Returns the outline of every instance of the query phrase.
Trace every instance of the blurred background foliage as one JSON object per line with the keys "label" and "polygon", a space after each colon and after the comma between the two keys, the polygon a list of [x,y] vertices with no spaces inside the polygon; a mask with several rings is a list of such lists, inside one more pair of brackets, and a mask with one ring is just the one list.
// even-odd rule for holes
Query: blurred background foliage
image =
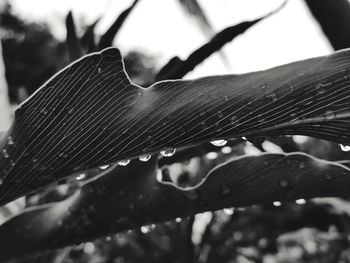
{"label": "blurred background foliage", "polygon": [[[17,260],[13,262],[67,262],[109,262],[113,263],[142,262],[253,262],[276,263],[299,262],[350,262],[350,206],[348,201],[334,198],[327,199],[299,200],[295,203],[275,203],[235,209],[229,208],[219,211],[202,213],[189,218],[178,218],[172,221],[146,226],[75,246],[49,252],[27,259]],[[1,37],[10,101],[15,104],[22,102],[56,72],[73,60],[86,53],[110,46],[123,23],[138,1],[133,1],[102,36],[96,36],[94,29],[98,21],[78,29],[70,12],[66,17],[67,37],[66,41],[58,40],[52,33],[47,25],[25,20],[14,13],[9,2],[1,11]],[[349,159],[349,153],[340,151],[338,146],[333,143],[302,136],[287,136],[283,137],[262,138],[262,140],[230,142],[227,146],[220,148],[207,146],[193,147],[183,151],[181,155],[175,155],[178,161],[170,165],[161,159],[160,164],[164,180],[170,180],[181,186],[195,185],[212,168],[226,160],[244,154],[254,154],[262,152],[285,152],[302,151],[323,159],[335,161]],[[156,56],[139,50],[132,50],[125,55],[125,63],[126,69],[132,80],[139,85],[149,85],[154,82],[160,69]],[[318,21],[335,49],[350,46],[350,32],[343,32],[343,27],[338,26],[346,20],[338,21],[326,13],[325,1],[315,1],[307,0],[307,4]],[[2,221],[26,207],[35,205],[43,201],[62,200],[71,193],[64,186],[75,190],[76,185],[66,182],[49,195],[35,194],[0,209]],[[192,16],[209,38],[215,36],[210,21],[196,0],[179,0],[188,15]],[[349,6],[347,1],[335,1],[334,6],[343,5],[347,7],[334,10],[333,16],[341,19]],[[220,49],[222,45],[232,40],[232,34],[228,40],[215,44],[214,51],[200,53],[202,61],[212,53]],[[173,69],[182,63],[179,58],[174,58],[166,65]],[[334,25],[331,31],[326,23]],[[228,54],[220,53],[223,58]],[[249,26],[236,35],[244,32]],[[338,33],[333,31],[338,28]]]}

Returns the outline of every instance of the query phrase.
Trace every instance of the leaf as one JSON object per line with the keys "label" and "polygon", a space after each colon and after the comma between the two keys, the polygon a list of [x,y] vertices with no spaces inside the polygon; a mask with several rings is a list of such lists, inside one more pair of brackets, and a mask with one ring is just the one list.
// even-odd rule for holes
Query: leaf
{"label": "leaf", "polygon": [[302,153],[292,154],[263,154],[259,156],[245,156],[236,158],[213,169],[198,187],[182,189],[168,182],[164,183],[159,183],[156,178],[156,158],[152,158],[149,162],[144,163],[135,160],[131,162],[131,167],[117,167],[105,172],[97,179],[83,186],[77,193],[66,200],[58,203],[30,209],[0,226],[0,258],[6,260],[90,240],[110,234],[144,225],[192,215],[204,211],[221,209],[227,207],[238,207],[271,203],[277,200],[281,202],[292,201],[301,198],[306,198],[334,196],[349,196],[350,169],[340,164],[321,160]]}
{"label": "leaf", "polygon": [[207,15],[200,5],[197,0],[178,0],[180,4],[180,5],[188,15],[192,16],[197,22],[201,29],[205,34],[211,36],[213,31],[212,26],[207,16]]}
{"label": "leaf", "polygon": [[317,21],[320,25],[324,33],[332,45],[335,50],[337,50],[350,47],[350,35],[349,33],[350,29],[349,25],[350,21],[349,17],[350,7],[349,1],[345,0],[340,0],[331,2],[326,0],[305,0],[305,2],[309,8],[312,14]]}
{"label": "leaf", "polygon": [[231,41],[257,23],[274,14],[280,10],[286,5],[286,0],[282,5],[272,12],[257,19],[250,21],[246,21],[230,27],[228,27],[218,33],[207,43],[196,50],[190,54],[188,58],[184,61],[177,57],[172,58],[159,72],[156,77],[156,81],[167,79],[178,79],[183,78],[186,74],[190,72],[198,65],[214,53],[218,51],[226,44]]}
{"label": "leaf", "polygon": [[209,140],[239,137],[259,137],[290,134],[308,135],[340,143],[349,143],[350,129],[349,94],[348,79],[350,67],[348,49],[329,56],[310,59],[262,71],[240,75],[211,76],[195,80],[161,81],[148,88],[142,88],[131,83],[124,70],[124,66],[118,49],[110,48],[98,53],[94,53],[79,60],[57,74],[16,110],[14,123],[0,144],[0,176],[3,182],[0,188],[0,203],[5,203],[45,185],[62,179],[77,171],[97,167],[104,164],[137,157],[146,154],[152,154],[170,147],[174,148],[198,144]]}
{"label": "leaf", "polygon": [[95,35],[94,31],[97,24],[100,20],[100,18],[97,18],[92,24],[87,27],[84,34],[81,38],[80,41],[81,41],[81,45],[87,50],[87,53],[90,53],[96,51],[97,49],[95,41]]}
{"label": "leaf", "polygon": [[230,27],[228,27],[218,33],[207,43],[195,51],[184,61],[177,57],[172,58],[165,66],[161,69],[156,77],[156,80],[173,79],[182,78],[188,73],[192,71],[195,67],[201,63],[211,55],[219,50],[226,44],[247,30],[252,26],[266,18],[274,14],[283,8],[288,1],[284,1],[282,5],[272,12],[259,18],[252,21],[246,21]]}
{"label": "leaf", "polygon": [[135,7],[139,0],[134,0],[132,4],[125,10],[120,14],[116,20],[106,32],[101,36],[99,44],[99,50],[112,46],[113,42],[114,39],[123,25],[125,21]]}
{"label": "leaf", "polygon": [[83,55],[83,52],[80,41],[78,37],[76,32],[76,28],[72,13],[70,10],[66,18],[66,28],[67,32],[66,39],[70,61],[73,61],[79,58]]}

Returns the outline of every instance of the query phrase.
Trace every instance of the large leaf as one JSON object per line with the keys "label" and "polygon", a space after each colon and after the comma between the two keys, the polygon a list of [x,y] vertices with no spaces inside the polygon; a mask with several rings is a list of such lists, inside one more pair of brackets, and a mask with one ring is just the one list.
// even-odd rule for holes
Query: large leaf
{"label": "large leaf", "polygon": [[156,159],[152,158],[149,162],[144,163],[136,161],[131,161],[131,167],[116,167],[104,172],[103,176],[85,185],[77,192],[65,201],[30,209],[0,226],[0,258],[4,260],[85,241],[113,233],[143,225],[191,215],[208,210],[215,210],[233,206],[238,207],[268,203],[275,201],[292,201],[296,199],[303,198],[334,196],[348,196],[350,183],[350,169],[340,164],[317,159],[302,153],[292,154],[264,154],[260,156],[248,156],[236,158],[213,169],[197,188],[182,189],[168,182],[159,183],[156,178]]}
{"label": "large leaf", "polygon": [[312,136],[341,143],[348,143],[350,134],[349,67],[349,51],[345,50],[329,56],[310,59],[262,71],[240,75],[211,76],[195,80],[161,81],[148,88],[141,88],[131,83],[125,72],[119,51],[113,47],[98,53],[93,53],[76,62],[57,74],[16,110],[14,123],[1,143],[0,170],[3,183],[0,188],[0,203],[7,202],[47,184],[63,178],[78,170],[96,167],[103,164],[151,153],[170,147],[178,147],[195,144],[215,139],[246,136],[250,137],[285,134],[299,134]]}

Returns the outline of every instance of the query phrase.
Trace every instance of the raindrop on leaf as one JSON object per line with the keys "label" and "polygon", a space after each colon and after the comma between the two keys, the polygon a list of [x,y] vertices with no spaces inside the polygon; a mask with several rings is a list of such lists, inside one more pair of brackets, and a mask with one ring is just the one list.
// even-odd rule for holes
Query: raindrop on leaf
{"label": "raindrop on leaf", "polygon": [[294,202],[297,204],[301,205],[306,203],[306,200],[304,199],[298,199]]}
{"label": "raindrop on leaf", "polygon": [[336,113],[333,111],[330,110],[326,111],[326,112],[324,116],[325,116],[325,119],[334,119],[336,117]]}
{"label": "raindrop on leaf", "polygon": [[220,146],[225,146],[227,144],[227,140],[221,139],[217,140],[215,140],[211,141],[211,145],[212,144],[215,146],[222,147]]}
{"label": "raindrop on leaf", "polygon": [[239,118],[238,117],[233,115],[230,119],[230,122],[233,124],[238,122],[239,120]]}
{"label": "raindrop on leaf", "polygon": [[108,169],[110,166],[111,165],[105,164],[107,165],[103,165],[99,167],[99,169],[104,170]]}
{"label": "raindrop on leaf", "polygon": [[339,144],[341,150],[345,152],[346,152],[350,151],[350,145]]}
{"label": "raindrop on leaf", "polygon": [[76,177],[76,180],[83,180],[86,176],[86,174],[84,173],[80,174]]}
{"label": "raindrop on leaf", "polygon": [[140,161],[145,162],[146,162],[151,159],[151,155],[142,155],[144,156],[140,156],[139,159]]}
{"label": "raindrop on leaf", "polygon": [[283,204],[279,201],[274,201],[273,204],[274,206],[278,207],[282,205]]}
{"label": "raindrop on leaf", "polygon": [[320,95],[326,92],[325,86],[328,86],[321,83],[320,83],[316,85],[316,93]]}
{"label": "raindrop on leaf", "polygon": [[143,234],[145,234],[151,231],[152,229],[151,225],[146,225],[148,226],[142,226],[140,229]]}
{"label": "raindrop on leaf", "polygon": [[218,111],[217,114],[219,118],[222,118],[224,116],[222,112],[223,111]]}
{"label": "raindrop on leaf", "polygon": [[175,148],[167,148],[167,149],[160,151],[160,154],[165,157],[169,157],[173,156],[176,150]]}
{"label": "raindrop on leaf", "polygon": [[117,164],[120,166],[127,166],[130,162],[130,160],[121,160],[123,161],[119,161]]}

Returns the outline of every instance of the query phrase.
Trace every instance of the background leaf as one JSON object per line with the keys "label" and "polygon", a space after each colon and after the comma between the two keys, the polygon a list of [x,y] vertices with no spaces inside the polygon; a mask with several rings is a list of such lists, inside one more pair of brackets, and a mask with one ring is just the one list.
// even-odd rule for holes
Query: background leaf
{"label": "background leaf", "polygon": [[300,153],[291,154],[265,154],[258,156],[248,156],[236,158],[213,169],[198,187],[184,190],[170,183],[159,183],[156,178],[156,158],[146,163],[132,160],[131,167],[117,167],[104,171],[103,175],[87,184],[65,201],[32,208],[8,221],[0,227],[0,258],[4,260],[86,241],[131,228],[162,221],[193,215],[200,212],[220,209],[228,207],[240,207],[258,204],[267,204],[276,201],[282,202],[305,198],[335,196],[349,197],[350,170],[343,165],[314,158],[308,155]]}

